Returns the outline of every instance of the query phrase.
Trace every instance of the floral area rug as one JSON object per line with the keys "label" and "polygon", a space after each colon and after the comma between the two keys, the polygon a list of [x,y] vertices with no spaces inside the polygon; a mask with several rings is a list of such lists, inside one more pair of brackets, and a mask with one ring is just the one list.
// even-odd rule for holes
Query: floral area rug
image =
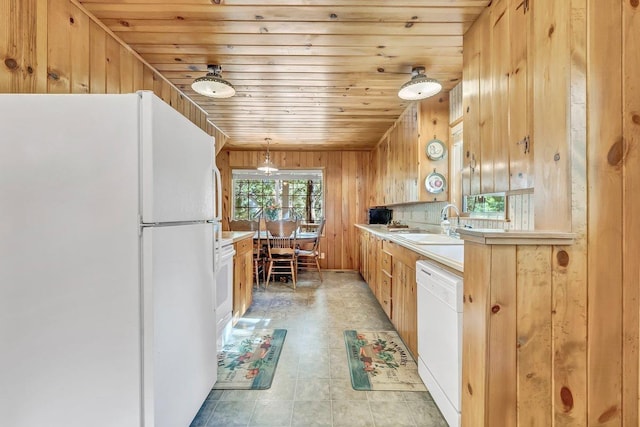
{"label": "floral area rug", "polygon": [[353,330],[345,330],[344,335],[352,385],[355,390],[367,391],[372,390],[417,391],[427,390],[418,374],[418,367],[402,341],[396,331],[361,332]]}
{"label": "floral area rug", "polygon": [[283,329],[261,329],[257,330],[239,329],[233,329],[231,336],[222,350],[218,352],[218,377],[213,389],[251,389],[258,390],[270,388],[287,331]]}

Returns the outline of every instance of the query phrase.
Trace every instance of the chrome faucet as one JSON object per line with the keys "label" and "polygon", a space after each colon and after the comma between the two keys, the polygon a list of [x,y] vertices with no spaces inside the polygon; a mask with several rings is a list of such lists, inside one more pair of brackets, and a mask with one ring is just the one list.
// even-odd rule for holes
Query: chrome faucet
{"label": "chrome faucet", "polygon": [[[459,235],[454,231],[460,226],[460,213],[458,209],[455,205],[450,203],[444,206],[441,211],[441,225],[445,233],[450,236],[455,236]],[[448,208],[453,208],[456,213],[457,217],[456,227],[452,231],[450,224],[448,220],[447,213]]]}

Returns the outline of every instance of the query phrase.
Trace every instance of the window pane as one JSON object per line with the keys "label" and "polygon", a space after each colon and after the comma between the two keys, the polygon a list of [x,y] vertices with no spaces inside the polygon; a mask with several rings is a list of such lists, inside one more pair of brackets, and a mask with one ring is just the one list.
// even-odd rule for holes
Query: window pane
{"label": "window pane", "polygon": [[233,177],[233,193],[234,209],[232,216],[236,219],[254,219],[262,215],[269,219],[290,218],[297,218],[305,221],[309,219],[313,221],[319,220],[323,214],[323,191],[322,172],[318,170],[296,170],[280,171],[269,176],[258,174],[250,170],[235,170],[231,172]]}

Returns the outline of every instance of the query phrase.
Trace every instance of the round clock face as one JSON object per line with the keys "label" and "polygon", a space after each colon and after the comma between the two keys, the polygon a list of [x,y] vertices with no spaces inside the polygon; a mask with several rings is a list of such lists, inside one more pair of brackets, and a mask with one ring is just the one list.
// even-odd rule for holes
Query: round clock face
{"label": "round clock face", "polygon": [[432,160],[439,160],[443,158],[446,154],[446,149],[444,144],[441,140],[433,139],[427,143],[426,150],[427,157]]}

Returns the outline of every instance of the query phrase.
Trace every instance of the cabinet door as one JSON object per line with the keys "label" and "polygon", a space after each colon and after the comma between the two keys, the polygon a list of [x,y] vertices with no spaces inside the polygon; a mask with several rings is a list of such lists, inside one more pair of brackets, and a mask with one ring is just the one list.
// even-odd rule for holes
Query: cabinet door
{"label": "cabinet door", "polygon": [[245,313],[252,304],[253,280],[253,250],[246,252],[243,256],[243,265],[244,269],[243,273],[244,277],[244,307]]}
{"label": "cabinet door", "polygon": [[406,335],[405,342],[409,350],[414,355],[412,356],[417,357],[417,299],[416,276],[415,269],[405,265],[405,302],[404,306],[405,314],[404,318]]}
{"label": "cabinet door", "polygon": [[403,265],[401,262],[394,260],[393,265],[394,276],[391,289],[392,305],[392,311],[391,320],[396,329],[401,337],[403,337],[404,325],[404,302],[405,298],[404,285],[404,272]]}
{"label": "cabinet door", "polygon": [[510,0],[509,8],[510,42],[509,104],[509,130],[510,190],[529,188],[533,187],[533,156],[529,114],[531,101],[530,78],[528,71],[528,52],[529,22],[531,14],[526,12],[521,0]]}
{"label": "cabinet door", "polygon": [[244,313],[242,310],[244,295],[243,283],[244,267],[242,264],[242,257],[236,253],[234,257],[233,278],[233,322],[235,323]]}
{"label": "cabinet door", "polygon": [[381,283],[380,290],[378,298],[377,298],[385,313],[391,320],[392,317],[392,302],[391,298],[392,292],[392,277],[383,272],[381,279]]}
{"label": "cabinet door", "polygon": [[482,140],[483,160],[481,170],[482,192],[509,191],[509,85],[510,63],[510,44],[508,0],[500,0],[492,6],[491,16],[492,30],[491,39],[491,80],[492,84],[491,101],[493,124],[493,134],[491,140]]}

